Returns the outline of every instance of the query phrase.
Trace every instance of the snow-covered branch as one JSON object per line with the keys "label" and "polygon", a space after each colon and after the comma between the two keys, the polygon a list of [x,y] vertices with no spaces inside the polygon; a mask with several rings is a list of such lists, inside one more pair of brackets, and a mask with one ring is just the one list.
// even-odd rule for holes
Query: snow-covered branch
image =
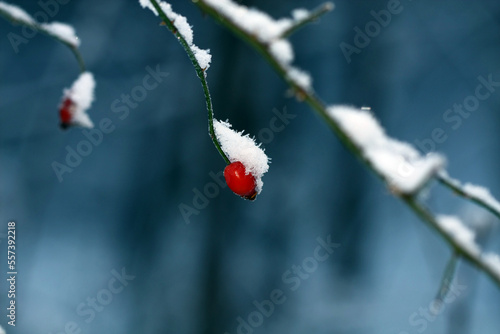
{"label": "snow-covered branch", "polygon": [[402,198],[408,205],[421,219],[427,223],[441,235],[453,248],[456,255],[463,257],[479,269],[488,275],[496,284],[500,286],[500,256],[494,253],[490,253],[482,251],[479,245],[475,240],[475,233],[458,218],[454,216],[440,215],[434,215],[413,197],[403,197]]}
{"label": "snow-covered branch", "polygon": [[230,161],[224,152],[215,134],[213,123],[214,122],[213,107],[206,77],[206,71],[210,65],[211,57],[209,50],[204,50],[197,47],[193,42],[193,32],[185,17],[173,11],[171,5],[163,1],[149,0],[139,0],[140,5],[144,8],[150,9],[155,15],[160,17],[163,23],[176,37],[188,55],[193,65],[202,85],[205,97],[209,123],[209,134],[215,146],[225,161],[230,164]]}
{"label": "snow-covered branch", "polygon": [[485,188],[485,187],[469,183],[462,184],[459,180],[454,179],[449,176],[447,172],[443,170],[437,175],[437,179],[444,185],[449,188],[454,192],[459,195],[465,198],[470,200],[486,209],[499,218],[500,218],[500,202],[494,198],[489,189]]}
{"label": "snow-covered branch", "polygon": [[85,70],[85,65],[82,57],[79,51],[80,41],[73,27],[67,24],[58,22],[44,23],[39,23],[29,14],[23,9],[17,6],[0,1],[0,16],[2,16],[14,24],[20,24],[41,32],[51,37],[69,47],[77,60],[81,70],[83,73]]}
{"label": "snow-covered branch", "polygon": [[303,71],[292,65],[294,57],[292,46],[285,37],[295,30],[294,20],[307,19],[307,11],[302,10],[293,12],[294,18],[274,20],[268,15],[253,8],[248,8],[229,0],[198,0],[194,3],[205,12],[246,41],[259,52],[290,86],[298,99],[307,103],[322,117],[348,149],[387,184],[392,193],[400,197],[421,219],[427,223],[447,241],[458,255],[466,259],[489,276],[500,286],[500,257],[495,254],[484,254],[474,240],[474,234],[456,218],[445,216],[435,216],[417,201],[418,193],[431,179],[436,178],[451,188],[494,212],[498,210],[497,203],[485,189],[471,186],[460,187],[437,173],[444,169],[445,158],[436,153],[423,156],[411,145],[388,137],[369,110],[342,106],[326,106],[315,94],[310,76]]}
{"label": "snow-covered branch", "polygon": [[333,3],[327,2],[322,5],[313,11],[309,11],[305,9],[299,8],[301,9],[296,9],[292,11],[292,16],[294,21],[291,27],[290,27],[282,33],[282,37],[286,38],[293,34],[296,31],[308,24],[315,21],[320,17],[325,14],[334,9]]}
{"label": "snow-covered branch", "polygon": [[[294,59],[293,49],[290,43],[285,37],[289,32],[294,31],[299,24],[303,20],[310,22],[307,18],[304,10],[295,11],[294,18],[284,18],[275,20],[267,14],[256,9],[243,6],[236,3],[230,0],[198,0],[194,3],[218,21],[224,25],[251,44],[254,48],[260,52],[263,56],[271,65],[287,82],[294,90],[297,98],[302,99],[306,96],[305,92],[309,92],[308,96],[313,98],[314,94],[311,91],[312,80],[309,74],[296,67],[291,65]],[[309,101],[307,102],[319,103],[319,99],[315,101]],[[328,10],[331,5],[324,5]]]}
{"label": "snow-covered branch", "polygon": [[396,140],[387,136],[384,130],[368,109],[359,109],[347,106],[333,106],[328,108],[329,115],[334,120],[356,148],[366,162],[388,185],[392,191],[398,194],[411,195],[415,194],[430,181],[433,177],[445,164],[445,158],[439,154],[431,153],[423,157],[411,144]]}

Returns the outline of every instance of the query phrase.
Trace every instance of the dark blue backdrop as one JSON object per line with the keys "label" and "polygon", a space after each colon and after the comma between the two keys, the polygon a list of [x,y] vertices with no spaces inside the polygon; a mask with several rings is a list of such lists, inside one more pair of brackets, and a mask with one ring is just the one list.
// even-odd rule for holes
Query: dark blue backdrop
{"label": "dark blue backdrop", "polygon": [[[465,264],[460,266],[455,294],[437,318],[427,314],[451,250],[339,144],[332,132],[307,106],[287,97],[285,85],[255,51],[203,14],[189,1],[173,1],[174,10],[185,15],[194,27],[194,42],[214,55],[208,77],[217,117],[260,137],[272,162],[262,193],[254,203],[239,199],[210,176],[225,167],[208,136],[205,105],[200,84],[186,55],[178,43],[150,12],[141,9],[137,1],[102,1],[88,0],[52,7],[53,20],[73,23],[82,42],[81,51],[97,81],[96,100],[89,114],[96,123],[108,118],[112,129],[92,146],[92,152],[59,181],[51,165],[55,160],[64,164],[68,146],[74,150],[87,136],[78,128],[65,132],[58,129],[57,108],[62,90],[78,76],[78,67],[69,50],[44,35],[33,36],[15,52],[7,36],[10,32],[22,35],[22,29],[0,20],[0,231],[6,232],[8,220],[17,221],[17,325],[7,333],[238,333],[433,333],[499,333],[500,290],[488,279]],[[443,118],[446,111],[474,94],[480,76],[500,81],[500,2],[491,0],[471,1],[401,0],[401,11],[347,62],[340,43],[355,45],[355,27],[362,28],[393,1],[337,1],[333,12],[293,35],[297,65],[313,74],[316,92],[327,102],[370,106],[390,135],[447,154],[450,173],[457,178],[487,186],[500,198],[500,162],[498,158],[500,94],[496,89],[466,117],[450,122]],[[498,220],[434,185],[426,201],[439,213],[458,213],[477,228],[480,239],[487,249],[500,250]],[[315,8],[321,1],[255,1],[243,1],[281,18],[297,7]],[[165,72],[157,88],[139,95],[149,68]],[[285,112],[292,115],[282,131],[268,132],[272,118]],[[14,1],[33,14],[43,11],[43,1]],[[6,325],[6,280],[2,279],[1,325]],[[339,244],[331,254],[319,249],[319,239]],[[194,208],[188,225],[178,209],[181,203]],[[443,129],[447,140],[429,141],[435,128]],[[132,96],[134,102],[124,109],[123,94]],[[7,258],[0,259],[4,279]],[[0,253],[7,254],[4,234]],[[208,198],[194,198],[207,190]]]}

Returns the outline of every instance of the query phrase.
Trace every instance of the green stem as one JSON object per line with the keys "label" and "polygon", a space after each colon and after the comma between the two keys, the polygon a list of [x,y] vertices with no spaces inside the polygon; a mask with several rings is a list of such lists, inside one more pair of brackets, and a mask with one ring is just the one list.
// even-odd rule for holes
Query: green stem
{"label": "green stem", "polygon": [[205,69],[202,69],[193,52],[191,47],[177,29],[173,23],[163,11],[156,0],[149,0],[159,14],[160,17],[166,26],[176,37],[188,55],[194,67],[203,88],[208,114],[209,134],[216,148],[227,164],[231,162],[222,149],[221,145],[215,133],[214,126],[214,116],[213,107],[209,90],[207,81],[206,80]]}
{"label": "green stem", "polygon": [[79,49],[73,45],[70,44],[63,41],[60,41],[64,44],[68,46],[74,55],[78,63],[80,70],[81,73],[83,73],[87,70],[86,69],[85,63],[81,54],[79,51]]}
{"label": "green stem", "polygon": [[500,212],[484,201],[480,198],[475,197],[465,191],[459,186],[454,183],[449,178],[439,174],[437,176],[437,180],[442,184],[460,196],[466,199],[471,201],[487,210],[500,219]]}
{"label": "green stem", "polygon": [[7,20],[14,24],[18,24],[26,26],[43,33],[48,36],[58,41],[68,47],[74,55],[78,63],[81,73],[85,72],[86,70],[85,64],[83,58],[80,53],[78,48],[72,44],[62,39],[58,36],[53,34],[37,22],[29,23],[25,21],[18,20],[14,17],[10,15],[9,11],[5,11],[0,8],[0,16],[2,16]]}
{"label": "green stem", "polygon": [[289,37],[293,33],[301,28],[306,25],[317,20],[320,17],[330,11],[333,10],[334,6],[332,2],[327,2],[322,5],[316,9],[310,12],[308,16],[298,21],[292,26],[288,29],[283,32],[282,37],[285,38]]}
{"label": "green stem", "polygon": [[[306,91],[287,77],[287,69],[276,60],[269,51],[267,45],[261,42],[255,37],[247,33],[236,24],[228,17],[214,9],[203,0],[196,0],[195,4],[214,19],[247,42],[263,56],[263,57],[286,83],[296,92],[297,96],[304,100],[330,127],[346,147],[374,173],[385,182],[388,183],[387,179],[375,169],[371,162],[363,156],[362,151],[329,115],[325,104],[317,97],[312,88]],[[456,252],[469,261],[479,269],[483,271],[500,287],[500,279],[486,263],[478,255],[474,254],[459,244],[445,231],[441,227],[438,223],[436,218],[428,211],[412,196],[395,193],[404,201],[411,210],[446,240]]]}
{"label": "green stem", "polygon": [[452,247],[456,255],[454,256],[460,256],[467,260],[477,268],[486,273],[500,288],[500,277],[481,259],[481,254],[477,254],[462,246],[445,231],[438,222],[436,217],[421,204],[411,196],[403,196],[402,199],[418,216],[432,228],[440,234],[443,239]]}
{"label": "green stem", "polygon": [[438,292],[435,299],[443,302],[449,291],[455,275],[457,263],[459,259],[459,255],[455,250],[447,264],[441,280],[441,284]]}

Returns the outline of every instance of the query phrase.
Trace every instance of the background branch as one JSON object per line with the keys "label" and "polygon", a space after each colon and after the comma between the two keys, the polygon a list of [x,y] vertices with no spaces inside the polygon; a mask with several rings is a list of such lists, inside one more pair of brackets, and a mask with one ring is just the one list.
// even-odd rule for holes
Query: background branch
{"label": "background branch", "polygon": [[[390,180],[385,175],[375,168],[372,161],[367,158],[363,153],[362,149],[339,124],[336,120],[331,117],[326,106],[314,92],[312,88],[306,89],[288,75],[288,69],[270,52],[268,44],[249,33],[230,17],[212,5],[211,1],[203,0],[196,0],[195,4],[214,19],[247,42],[255,49],[256,49],[278,74],[291,88],[295,93],[298,99],[304,101],[310,105],[329,126],[339,138],[346,147],[373,172],[388,184],[390,184]],[[416,200],[416,193],[402,194],[393,190],[393,194],[401,198],[406,205],[420,218],[439,234],[454,250],[459,256],[464,258],[477,268],[486,273],[500,288],[500,274],[481,257],[481,253],[476,253],[468,247],[455,239],[453,235],[442,226],[437,218],[421,204]],[[287,33],[295,32],[295,28]]]}
{"label": "background branch", "polygon": [[500,203],[491,195],[487,189],[482,187],[468,184],[464,186],[457,180],[450,178],[446,172],[442,171],[443,172],[438,173],[436,177],[439,182],[451,190],[458,195],[484,208],[490,212],[498,218],[500,218]]}
{"label": "background branch", "polygon": [[315,21],[325,14],[334,9],[334,3],[328,2],[320,6],[316,9],[312,11],[306,16],[303,18],[296,20],[292,26],[283,32],[281,36],[284,38],[286,38],[293,34],[296,31],[308,24]]}
{"label": "background branch", "polygon": [[[86,72],[86,67],[83,58],[78,49],[78,40],[76,36],[74,41],[70,41],[67,37],[57,33],[57,30],[53,29],[50,24],[41,24],[36,21],[22,9],[16,6],[0,2],[0,16],[1,16],[12,23],[26,26],[43,33],[48,36],[56,40],[69,48],[77,60],[81,73]],[[58,23],[59,27],[64,24]]]}

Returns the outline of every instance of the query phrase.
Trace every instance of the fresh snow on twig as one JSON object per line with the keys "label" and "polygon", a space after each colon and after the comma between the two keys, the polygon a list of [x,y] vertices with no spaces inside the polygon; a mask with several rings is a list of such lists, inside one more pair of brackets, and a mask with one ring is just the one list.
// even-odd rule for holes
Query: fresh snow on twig
{"label": "fresh snow on twig", "polygon": [[86,111],[89,109],[94,99],[95,80],[91,72],[83,72],[69,89],[64,89],[64,99],[69,99],[73,102],[74,106],[72,117],[72,124],[77,125],[84,127],[92,128],[94,125]]}
{"label": "fresh snow on twig", "polygon": [[475,241],[475,233],[469,228],[461,222],[461,220],[456,217],[452,216],[438,215],[436,218],[436,222],[453,241],[461,249],[466,251],[479,262],[481,262],[483,266],[487,267],[499,280],[500,278],[500,255],[491,252],[487,253],[482,253],[479,245]]}
{"label": "fresh snow on twig", "polygon": [[312,80],[311,76],[307,73],[297,68],[293,67],[292,67],[290,68],[289,68],[287,73],[287,77],[294,82],[299,86],[307,91],[308,90],[309,90],[312,85]]}
{"label": "fresh snow on twig", "polygon": [[4,13],[6,15],[11,19],[18,21],[18,22],[32,27],[56,38],[76,48],[80,46],[80,41],[76,35],[73,27],[67,24],[58,22],[46,23],[39,23],[30,15],[20,7],[2,2],[0,2],[0,14]]}
{"label": "fresh snow on twig", "polygon": [[288,41],[283,39],[279,39],[270,44],[269,49],[270,53],[277,59],[279,63],[284,64],[288,64],[292,62],[294,58],[294,55],[293,50],[291,45]]}
{"label": "fresh snow on twig", "polygon": [[[182,36],[190,48],[194,55],[200,67],[206,71],[209,68],[211,60],[210,50],[206,50],[198,48],[193,42],[193,31],[186,18],[186,17],[174,12],[171,5],[163,1],[158,1],[159,6],[165,14],[175,27],[180,35]],[[139,0],[140,5],[144,8],[148,8],[157,16],[159,15],[156,9],[153,5],[150,0]]]}
{"label": "fresh snow on twig", "polygon": [[349,137],[352,142],[359,148],[364,158],[368,160],[373,167],[389,184],[396,191],[406,194],[412,194],[420,190],[445,164],[445,159],[441,155],[434,153],[423,156],[410,144],[393,139],[387,136],[384,130],[369,110],[356,108],[348,106],[333,106],[328,108],[329,115]]}
{"label": "fresh snow on twig", "polygon": [[35,20],[23,9],[15,5],[9,4],[2,1],[0,1],[0,13],[4,12],[6,14],[12,19],[24,24],[31,25],[35,24]]}
{"label": "fresh snow on twig", "polygon": [[312,78],[308,74],[296,68],[291,65],[294,59],[293,49],[290,43],[283,35],[296,24],[300,21],[305,20],[310,13],[306,10],[302,9],[293,10],[292,14],[293,18],[283,18],[276,20],[267,14],[254,8],[250,8],[236,3],[230,0],[202,0],[209,6],[225,17],[249,35],[255,37],[260,42],[267,46],[269,52],[285,71],[288,79],[292,81],[298,86],[307,91],[311,89]]}
{"label": "fresh snow on twig", "polygon": [[230,0],[204,0],[205,3],[214,9],[219,13],[228,18],[242,29],[249,34],[257,37],[262,42],[267,43],[280,38],[284,32],[290,28],[293,24],[293,20],[286,18],[275,20],[267,14],[254,8],[250,8],[236,3]]}
{"label": "fresh snow on twig", "polygon": [[222,122],[214,119],[214,130],[222,149],[231,162],[240,161],[245,167],[246,171],[254,176],[256,180],[256,189],[257,193],[261,192],[263,184],[262,179],[263,174],[267,172],[269,168],[269,159],[260,145],[257,145],[254,139],[250,138],[248,134],[243,135],[243,132],[237,132],[233,130],[228,122]]}
{"label": "fresh snow on twig", "polygon": [[210,50],[208,49],[201,49],[199,48],[195,45],[191,45],[191,48],[202,70],[203,68],[206,74],[206,70],[210,67],[211,57]]}
{"label": "fresh snow on twig", "polygon": [[309,17],[310,13],[308,10],[301,8],[297,8],[292,11],[292,15],[293,19],[297,21],[301,21],[306,19]]}
{"label": "fresh snow on twig", "polygon": [[469,183],[465,183],[462,188],[462,189],[469,197],[480,200],[500,213],[500,203],[492,195],[489,189],[481,186]]}
{"label": "fresh snow on twig", "polygon": [[80,46],[80,41],[75,32],[75,29],[71,26],[67,24],[58,22],[51,22],[53,23],[41,24],[41,28],[45,29],[45,32],[71,45],[76,48]]}
{"label": "fresh snow on twig", "polygon": [[490,190],[482,186],[476,185],[471,183],[467,183],[463,184],[460,181],[449,176],[447,172],[443,170],[439,173],[439,177],[450,185],[454,187],[457,191],[462,193],[466,198],[469,198],[475,201],[483,204],[490,209],[496,212],[496,214],[500,216],[500,202],[491,194]]}
{"label": "fresh snow on twig", "polygon": [[439,215],[435,217],[439,226],[444,230],[446,234],[452,238],[454,242],[458,244],[462,249],[469,251],[471,255],[477,256],[481,254],[480,248],[475,241],[475,234],[472,230],[462,223],[460,219],[453,216]]}

